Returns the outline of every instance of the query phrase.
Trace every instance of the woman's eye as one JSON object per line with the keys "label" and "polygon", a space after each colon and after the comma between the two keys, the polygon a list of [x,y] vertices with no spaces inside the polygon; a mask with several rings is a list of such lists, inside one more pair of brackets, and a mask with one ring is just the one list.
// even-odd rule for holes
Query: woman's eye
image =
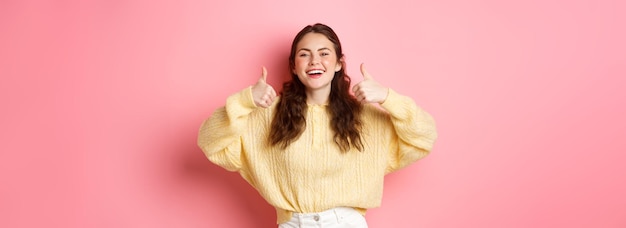
{"label": "woman's eye", "polygon": [[329,53],[323,52],[325,53],[321,53],[321,56],[327,56],[331,54]]}
{"label": "woman's eye", "polygon": [[309,55],[306,53],[302,53],[298,55],[301,57],[305,57]]}

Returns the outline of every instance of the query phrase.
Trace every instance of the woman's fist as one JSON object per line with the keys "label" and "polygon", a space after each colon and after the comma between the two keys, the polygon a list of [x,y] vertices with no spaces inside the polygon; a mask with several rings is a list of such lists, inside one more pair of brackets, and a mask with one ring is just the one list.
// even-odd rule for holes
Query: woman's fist
{"label": "woman's fist", "polygon": [[381,85],[373,79],[373,78],[365,69],[363,64],[361,64],[360,68],[363,76],[364,80],[354,85],[353,90],[355,96],[358,101],[364,103],[382,103],[386,100],[389,90],[388,88]]}
{"label": "woman's fist", "polygon": [[252,93],[254,102],[257,107],[261,107],[266,108],[270,106],[273,102],[277,95],[275,91],[271,85],[267,84],[266,80],[267,78],[267,71],[265,67],[262,67],[262,74],[261,78],[257,82],[257,83],[252,86]]}

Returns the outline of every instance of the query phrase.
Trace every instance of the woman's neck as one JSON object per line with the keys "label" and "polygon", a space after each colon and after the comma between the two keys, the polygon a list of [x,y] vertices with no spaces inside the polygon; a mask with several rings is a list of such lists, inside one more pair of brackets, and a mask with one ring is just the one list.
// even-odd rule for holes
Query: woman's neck
{"label": "woman's neck", "polygon": [[328,104],[329,97],[330,93],[330,88],[326,89],[314,90],[308,90],[306,91],[307,99],[307,104],[320,105]]}

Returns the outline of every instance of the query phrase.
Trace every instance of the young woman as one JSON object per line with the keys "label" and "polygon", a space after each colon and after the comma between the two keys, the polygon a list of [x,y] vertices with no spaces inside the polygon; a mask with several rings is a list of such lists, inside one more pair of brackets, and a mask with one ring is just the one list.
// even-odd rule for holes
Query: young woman
{"label": "young woman", "polygon": [[380,206],[382,197],[384,176],[409,164],[427,155],[432,148],[437,135],[434,122],[430,115],[418,107],[413,100],[377,83],[361,64],[363,79],[350,90],[351,79],[346,75],[341,43],[332,28],[322,24],[308,25],[297,34],[292,44],[289,62],[292,79],[284,84],[280,96],[266,83],[267,71],[263,68],[261,77],[257,83],[227,98],[225,107],[217,109],[210,118],[203,123],[199,133],[198,144],[210,161],[230,171],[236,171],[262,195],[276,210],[278,227],[367,227],[364,216],[366,209]]}

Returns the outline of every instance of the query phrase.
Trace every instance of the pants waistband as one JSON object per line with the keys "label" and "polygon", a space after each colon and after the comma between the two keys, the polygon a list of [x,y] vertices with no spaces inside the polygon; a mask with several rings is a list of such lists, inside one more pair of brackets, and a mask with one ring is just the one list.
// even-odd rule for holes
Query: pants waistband
{"label": "pants waistband", "polygon": [[321,212],[303,213],[301,213],[293,212],[293,216],[304,217],[317,215],[322,216],[326,216],[333,215],[334,217],[336,210],[337,212],[342,211],[355,211],[355,209],[351,207],[335,207]]}
{"label": "pants waistband", "polygon": [[296,217],[300,219],[313,219],[314,221],[318,221],[324,219],[328,219],[329,217],[336,218],[342,213],[340,212],[351,211],[355,211],[355,209],[350,207],[335,207],[337,208],[333,208],[323,211],[319,212],[307,213],[300,213],[294,212],[291,217]]}

